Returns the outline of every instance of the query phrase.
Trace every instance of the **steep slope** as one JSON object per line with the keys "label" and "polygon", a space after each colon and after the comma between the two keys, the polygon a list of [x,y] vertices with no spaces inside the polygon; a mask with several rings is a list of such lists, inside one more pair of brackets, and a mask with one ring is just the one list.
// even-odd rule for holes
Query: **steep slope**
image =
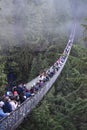
{"label": "steep slope", "polygon": [[[74,46],[71,53],[71,56],[70,56],[66,66],[65,66],[64,70],[52,89],[45,98],[38,106],[29,116],[24,122],[18,129],[19,130],[29,130],[27,129],[34,130],[57,130],[86,130],[87,128],[87,66],[87,49],[79,47],[80,46]],[[26,122],[26,126],[25,124]]]}

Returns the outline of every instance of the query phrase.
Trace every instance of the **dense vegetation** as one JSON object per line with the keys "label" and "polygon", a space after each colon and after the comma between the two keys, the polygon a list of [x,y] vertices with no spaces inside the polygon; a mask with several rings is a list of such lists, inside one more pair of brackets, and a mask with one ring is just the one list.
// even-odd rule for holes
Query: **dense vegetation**
{"label": "dense vegetation", "polygon": [[[1,59],[0,70],[1,74],[0,79],[0,86],[3,86],[0,89],[0,91],[3,91],[5,84],[9,82],[10,79],[12,85],[15,85],[16,83],[23,82],[28,82],[36,76],[39,75],[40,71],[43,71],[44,68],[48,68],[49,66],[53,64],[54,61],[58,58],[61,53],[63,49],[59,49],[59,44],[57,48],[55,44],[54,45],[50,44],[48,45],[44,45],[49,49],[44,48],[44,46],[41,47],[41,45],[37,44],[39,45],[32,44],[32,46],[30,45],[26,45],[20,46],[22,45],[10,46],[4,46],[6,47],[1,46],[1,48],[0,52],[1,56],[0,61]],[[9,79],[9,74],[13,75],[14,76],[15,74],[15,78],[13,79],[12,80],[11,75]],[[57,53],[55,54],[54,55],[54,50]],[[51,57],[51,59],[48,58]],[[55,60],[50,60],[53,59]]]}
{"label": "dense vegetation", "polygon": [[[43,130],[86,130],[87,128],[87,49],[82,48],[76,45],[73,46],[72,51],[68,61],[61,75],[54,85],[50,92],[48,94],[45,98],[29,116],[24,122],[18,129],[19,130]],[[52,56],[55,60],[57,56],[58,58],[58,50],[56,50],[53,48],[49,48],[51,49],[43,54],[46,55],[46,58],[50,56],[50,60]],[[47,64],[46,61],[45,60],[45,65]],[[52,63],[52,61],[48,62],[51,63]]]}
{"label": "dense vegetation", "polygon": [[[42,130],[40,129],[47,130],[86,130],[87,128],[87,49],[81,47],[76,45],[74,45],[72,49],[71,54],[65,67],[59,78],[56,82],[51,90],[45,98],[29,116],[24,122],[18,129],[19,130],[34,130],[32,129],[38,130]],[[1,55],[0,61],[1,59],[0,70],[1,74],[0,79],[0,86],[4,86],[8,79],[6,77],[10,71],[16,74],[16,82],[18,82],[22,81],[27,82],[34,78],[36,76],[42,71],[52,65],[62,53],[65,46],[65,45],[60,46],[55,44],[54,45],[50,44],[46,49],[42,47],[42,50],[40,50],[40,46],[34,46],[35,49],[29,45],[25,46],[14,46],[5,48],[5,49],[1,47],[0,53]],[[0,87],[0,92],[3,92],[4,87]]]}
{"label": "dense vegetation", "polygon": [[[77,25],[83,19],[87,16],[85,9],[85,7],[87,4],[87,0],[81,1],[83,0],[70,0],[72,1],[66,0],[61,1],[59,0],[35,0],[25,1],[19,2],[22,0],[16,1],[18,0],[8,2],[10,0],[5,1],[1,0],[0,3],[0,17],[1,15],[0,24],[0,31],[1,29],[0,38],[0,95],[4,95],[5,86],[9,81],[9,74],[13,74],[15,77],[15,79],[11,79],[13,85],[20,82],[28,82],[35,77],[42,71],[52,65],[62,53],[65,46],[63,43],[66,43],[66,37],[69,31],[69,27],[71,26],[72,17],[71,12],[73,12],[77,19]],[[18,129],[19,130],[78,130],[87,130],[87,49],[81,47],[74,44],[71,54],[65,67],[59,78],[56,82],[51,90],[44,99],[32,112],[29,116],[24,122]],[[84,36],[85,45],[87,48],[87,25],[82,25],[85,27]]]}

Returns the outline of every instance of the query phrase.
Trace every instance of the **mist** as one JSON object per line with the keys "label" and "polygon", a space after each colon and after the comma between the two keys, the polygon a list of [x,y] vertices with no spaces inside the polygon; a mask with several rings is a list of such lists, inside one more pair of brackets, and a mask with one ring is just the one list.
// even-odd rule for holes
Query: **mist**
{"label": "mist", "polygon": [[1,1],[0,2],[0,41],[2,45],[4,43],[13,45],[14,44],[21,44],[28,43],[26,44],[38,43],[41,39],[46,41],[48,41],[50,37],[50,40],[56,39],[57,41],[61,39],[63,39],[63,37],[69,37],[70,31],[72,27],[72,24],[74,20],[76,21],[78,26],[77,37],[81,35],[82,35],[83,28],[81,27],[81,23],[85,22],[84,21],[84,19],[87,15],[86,11],[85,11],[87,3],[86,0],[79,2],[79,0],[36,0],[3,0]]}
{"label": "mist", "polygon": [[83,44],[84,44],[83,37],[84,29],[82,25],[83,24],[87,24],[87,19],[86,21],[87,15],[87,10],[86,12],[87,6],[87,0],[70,0],[72,10],[72,14],[75,20],[77,26],[76,31],[76,36],[75,37],[77,38],[75,38],[79,44],[81,42]]}

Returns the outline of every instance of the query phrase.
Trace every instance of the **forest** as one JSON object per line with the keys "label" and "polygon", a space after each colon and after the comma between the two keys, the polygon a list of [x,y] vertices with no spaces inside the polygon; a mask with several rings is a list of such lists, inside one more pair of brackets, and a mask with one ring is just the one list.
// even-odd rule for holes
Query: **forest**
{"label": "forest", "polygon": [[[67,63],[64,69],[59,78],[54,85],[51,90],[47,95],[42,102],[38,104],[38,105],[27,118],[28,119],[25,119],[23,123],[17,130],[34,130],[32,129],[38,130],[42,130],[40,129],[47,130],[86,130],[87,128],[87,49],[84,48],[77,45],[74,45],[71,53]],[[51,48],[48,53],[50,53],[48,55],[54,59],[58,56],[58,49],[56,53],[56,51],[55,48]],[[50,64],[53,61],[49,61]],[[46,63],[48,63],[47,60]],[[60,51],[59,54],[60,56]]]}
{"label": "forest", "polygon": [[[87,77],[87,49],[83,47],[76,44],[74,44],[70,55],[66,65],[60,76],[50,91],[45,97],[31,113],[24,121],[18,129],[19,130],[28,130],[28,129],[32,130],[34,129],[39,130],[43,129],[44,130],[72,130],[86,130],[87,128]],[[41,52],[38,51],[34,51],[29,48],[29,46],[26,47],[16,47],[4,50],[4,56],[2,50],[1,52],[1,63],[0,68],[1,74],[0,85],[2,86],[0,92],[4,94],[4,90],[3,92],[4,87],[3,85],[7,82],[6,75],[11,71],[16,73],[16,82],[24,81],[28,82],[32,79],[38,75],[39,75],[40,71],[44,70],[44,68],[47,68],[53,64],[56,60],[62,53],[65,46],[64,44],[63,46],[49,45],[47,49]],[[4,60],[2,60],[3,57]],[[11,68],[10,70],[8,69]]]}
{"label": "forest", "polygon": [[[25,83],[29,82],[37,76],[43,71],[50,67],[61,55],[66,45],[67,45],[74,14],[76,18],[77,28],[75,39],[70,55],[66,64],[61,74],[51,89],[44,98],[29,115],[25,118],[23,122],[17,129],[18,130],[77,130],[87,130],[87,15],[85,9],[85,7],[87,4],[86,0],[83,2],[80,0],[74,0],[70,2],[67,0],[65,5],[65,0],[62,0],[59,4],[59,0],[54,0],[55,2],[47,0],[32,0],[24,2],[25,1],[20,2],[20,0],[14,2],[11,0],[10,5],[8,0],[5,2],[0,0],[0,17],[3,19],[0,19],[0,31],[1,29],[0,38],[0,96],[4,95],[6,91],[5,86],[9,85],[12,87],[21,82]],[[76,7],[77,9],[76,14],[75,11]],[[71,5],[73,5],[71,9]]]}

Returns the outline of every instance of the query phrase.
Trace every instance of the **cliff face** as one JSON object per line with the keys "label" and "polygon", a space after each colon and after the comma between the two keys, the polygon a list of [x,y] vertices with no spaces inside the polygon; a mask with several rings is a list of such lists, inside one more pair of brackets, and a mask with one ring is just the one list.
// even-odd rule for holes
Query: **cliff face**
{"label": "cliff face", "polygon": [[60,0],[1,0],[0,3],[0,43],[6,43],[10,44],[21,43],[39,43],[37,42],[41,39],[48,39],[48,37],[51,37],[52,39],[52,36],[56,38],[58,35],[62,36],[62,34],[69,33],[69,28],[71,16],[71,10],[69,0],[62,0],[60,3]]}

